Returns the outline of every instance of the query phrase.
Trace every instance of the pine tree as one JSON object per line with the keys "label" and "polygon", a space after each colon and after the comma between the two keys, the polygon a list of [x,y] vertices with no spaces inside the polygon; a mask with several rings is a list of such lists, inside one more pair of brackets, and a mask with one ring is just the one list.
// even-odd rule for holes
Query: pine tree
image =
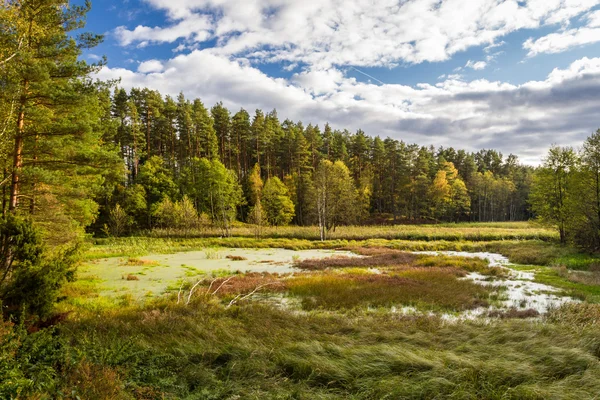
{"label": "pine tree", "polygon": [[236,157],[238,176],[241,180],[246,176],[249,170],[249,162],[251,143],[250,145],[251,132],[250,117],[247,111],[242,109],[232,117],[232,136],[235,140],[234,153]]}
{"label": "pine tree", "polygon": [[211,113],[213,121],[214,130],[217,139],[220,161],[230,169],[232,168],[231,145],[231,127],[230,114],[228,109],[224,107],[221,101],[211,108]]}
{"label": "pine tree", "polygon": [[212,118],[203,104],[198,98],[193,103],[193,120],[195,136],[194,152],[194,156],[198,158],[205,157],[211,159],[219,157],[218,139],[214,128],[214,124]]}

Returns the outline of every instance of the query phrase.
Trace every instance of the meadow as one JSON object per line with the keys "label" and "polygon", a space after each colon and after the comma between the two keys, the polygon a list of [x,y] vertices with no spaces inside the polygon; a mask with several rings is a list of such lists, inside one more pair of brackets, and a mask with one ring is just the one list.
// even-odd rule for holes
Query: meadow
{"label": "meadow", "polygon": [[[425,226],[420,234],[415,226],[415,239],[390,239],[361,228],[367,239],[338,238],[323,242],[303,238],[238,236],[230,238],[190,237],[137,237],[96,240],[89,245],[76,280],[64,288],[65,300],[57,305],[65,319],[52,328],[28,335],[6,361],[17,363],[28,373],[1,387],[4,398],[44,398],[44,392],[55,397],[89,399],[533,399],[593,399],[600,391],[600,278],[596,257],[555,243],[550,234],[540,240],[540,227],[520,224],[452,225],[436,233],[445,240],[417,239],[432,234],[432,227]],[[565,304],[539,312],[527,303],[507,307],[508,284],[516,272],[534,273],[533,284],[552,286],[554,296],[571,296]],[[514,265],[492,268],[486,259],[409,253],[421,250],[487,251],[506,255]],[[451,240],[447,235],[471,235],[477,228],[486,240]],[[483,285],[470,278],[475,276],[491,285]],[[491,237],[506,229],[503,237]],[[544,296],[543,291],[530,296]]]}
{"label": "meadow", "polygon": [[[559,238],[555,230],[529,222],[520,222],[472,223],[450,223],[411,225],[346,226],[340,226],[328,233],[328,240],[363,240],[376,238],[389,240],[434,241],[444,240],[453,241],[536,240],[553,241]],[[320,236],[318,227],[312,226],[290,226],[275,227],[267,226],[261,228],[262,236],[268,238],[319,240]],[[194,238],[205,237],[212,238],[222,236],[221,231],[209,227],[197,230],[157,229],[147,232],[144,236],[161,238],[180,237]],[[231,237],[255,237],[255,231],[253,226],[237,222],[231,231]]]}

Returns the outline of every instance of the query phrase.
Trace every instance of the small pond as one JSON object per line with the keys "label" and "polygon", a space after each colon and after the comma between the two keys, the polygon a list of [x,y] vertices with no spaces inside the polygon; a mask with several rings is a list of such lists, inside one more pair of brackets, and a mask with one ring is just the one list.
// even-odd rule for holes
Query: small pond
{"label": "small pond", "polygon": [[[341,256],[354,257],[360,256],[348,251],[322,250],[292,250],[276,248],[257,249],[237,248],[208,248],[204,250],[166,254],[153,254],[129,259],[121,257],[95,260],[80,268],[80,279],[94,280],[101,288],[100,295],[119,296],[128,293],[136,298],[160,295],[183,279],[196,280],[207,274],[230,274],[236,272],[263,272],[283,274],[293,272],[293,262],[307,259],[318,259]],[[129,275],[136,276],[130,280],[126,280]]]}

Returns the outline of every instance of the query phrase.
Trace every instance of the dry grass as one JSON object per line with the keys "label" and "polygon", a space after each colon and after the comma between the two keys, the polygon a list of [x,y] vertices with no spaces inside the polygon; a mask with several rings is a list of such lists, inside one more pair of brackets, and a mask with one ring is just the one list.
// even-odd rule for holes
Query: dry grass
{"label": "dry grass", "polygon": [[227,296],[248,293],[261,285],[265,285],[265,291],[274,292],[280,292],[286,290],[285,280],[278,274],[262,273],[248,273],[243,275],[237,275],[233,277],[223,277],[215,279],[211,281],[206,281],[202,286],[204,290],[199,289],[199,294],[208,292],[212,293],[218,289],[217,295],[222,296]]}
{"label": "dry grass", "polygon": [[392,270],[411,268],[415,266],[420,266],[434,268],[452,268],[469,272],[477,272],[485,275],[498,276],[502,276],[506,274],[505,270],[501,268],[495,267],[490,268],[487,261],[479,258],[462,257],[418,255],[397,250],[376,247],[370,248],[360,247],[351,249],[364,257],[335,257],[323,259],[310,259],[299,261],[293,265],[297,268],[310,271],[323,270],[330,268],[352,268],[361,267],[366,268],[370,267],[383,268]]}
{"label": "dry grass", "polygon": [[127,274],[129,275],[124,275],[123,274],[122,279],[129,281],[138,281],[139,279],[140,278],[136,275],[132,274]]}
{"label": "dry grass", "polygon": [[227,254],[226,259],[229,259],[233,261],[242,261],[247,260],[247,258],[242,256],[232,255],[228,255]]}
{"label": "dry grass", "polygon": [[428,256],[430,255],[421,255],[415,260],[415,265],[431,267],[450,267],[460,269],[469,272],[476,272],[485,275],[500,277],[507,275],[507,270],[499,267],[489,267],[488,261],[480,258],[468,257],[461,257],[438,255]]}
{"label": "dry grass", "polygon": [[586,285],[600,285],[600,271],[595,267],[588,271],[577,271],[566,269],[568,268],[564,266],[554,268],[558,274],[558,275],[572,282],[578,283]]}
{"label": "dry grass", "polygon": [[307,259],[296,262],[294,266],[303,270],[324,270],[328,268],[366,267],[376,267],[406,265],[410,265],[415,261],[416,256],[409,253],[387,249],[376,249],[361,248],[353,250],[365,257],[349,257],[343,256],[320,259]]}
{"label": "dry grass", "polygon": [[600,304],[574,303],[568,303],[558,308],[550,311],[547,315],[546,320],[550,322],[564,324],[574,328],[595,327],[600,327]]}
{"label": "dry grass", "polygon": [[540,315],[538,311],[534,309],[519,310],[516,308],[512,307],[506,311],[498,310],[490,311],[487,315],[492,318],[509,319],[521,319],[534,318]]}
{"label": "dry grass", "polygon": [[[527,222],[513,222],[509,223],[463,223],[404,225],[340,226],[328,234],[329,238],[335,240],[363,240],[377,238],[392,240],[415,240],[434,241],[438,240],[459,241],[463,240],[478,241],[501,240],[533,240],[555,241],[558,237],[556,231]],[[276,238],[319,240],[319,231],[317,226],[290,226],[280,227],[263,227],[263,237]],[[195,231],[179,231],[175,229],[156,229],[145,234],[154,237],[218,237],[222,233],[217,229],[206,229]],[[255,237],[253,225],[239,224],[230,231],[233,237]]]}
{"label": "dry grass", "polygon": [[121,265],[128,266],[156,266],[160,264],[156,261],[152,260],[146,260],[139,258],[134,257],[130,257]]}
{"label": "dry grass", "polygon": [[131,398],[123,390],[124,385],[120,375],[116,370],[108,366],[100,365],[96,365],[86,361],[82,361],[65,375],[67,377],[64,392],[71,394],[68,398],[81,399],[116,400],[121,399],[125,400]]}
{"label": "dry grass", "polygon": [[463,310],[473,308],[487,304],[485,300],[489,294],[487,289],[468,281],[457,280],[457,269],[406,268],[406,270],[395,271],[391,274],[365,274],[325,273],[317,275],[304,275],[291,278],[287,283],[290,293],[302,298],[302,305],[305,310],[318,309],[351,309],[359,307],[387,307],[397,305],[406,305],[424,308],[434,308],[448,310]]}

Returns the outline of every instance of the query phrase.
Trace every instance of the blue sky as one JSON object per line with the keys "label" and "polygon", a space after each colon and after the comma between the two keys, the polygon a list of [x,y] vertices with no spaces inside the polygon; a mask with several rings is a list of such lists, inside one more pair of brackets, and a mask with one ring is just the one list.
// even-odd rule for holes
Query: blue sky
{"label": "blue sky", "polygon": [[519,155],[524,162],[537,163],[551,143],[578,146],[588,134],[600,127],[600,21],[600,0],[380,0],[375,2],[360,0],[132,0],[126,1],[96,0],[88,17],[87,30],[106,33],[105,43],[85,54],[89,61],[106,54],[109,63],[99,75],[101,79],[121,78],[122,87],[148,86],[174,96],[182,90],[189,98],[199,97],[209,106],[220,100],[234,112],[242,106],[248,110],[277,108],[280,117],[320,124],[331,123],[335,128],[362,129],[373,135],[388,136],[425,145],[450,146],[472,150],[492,147]]}

